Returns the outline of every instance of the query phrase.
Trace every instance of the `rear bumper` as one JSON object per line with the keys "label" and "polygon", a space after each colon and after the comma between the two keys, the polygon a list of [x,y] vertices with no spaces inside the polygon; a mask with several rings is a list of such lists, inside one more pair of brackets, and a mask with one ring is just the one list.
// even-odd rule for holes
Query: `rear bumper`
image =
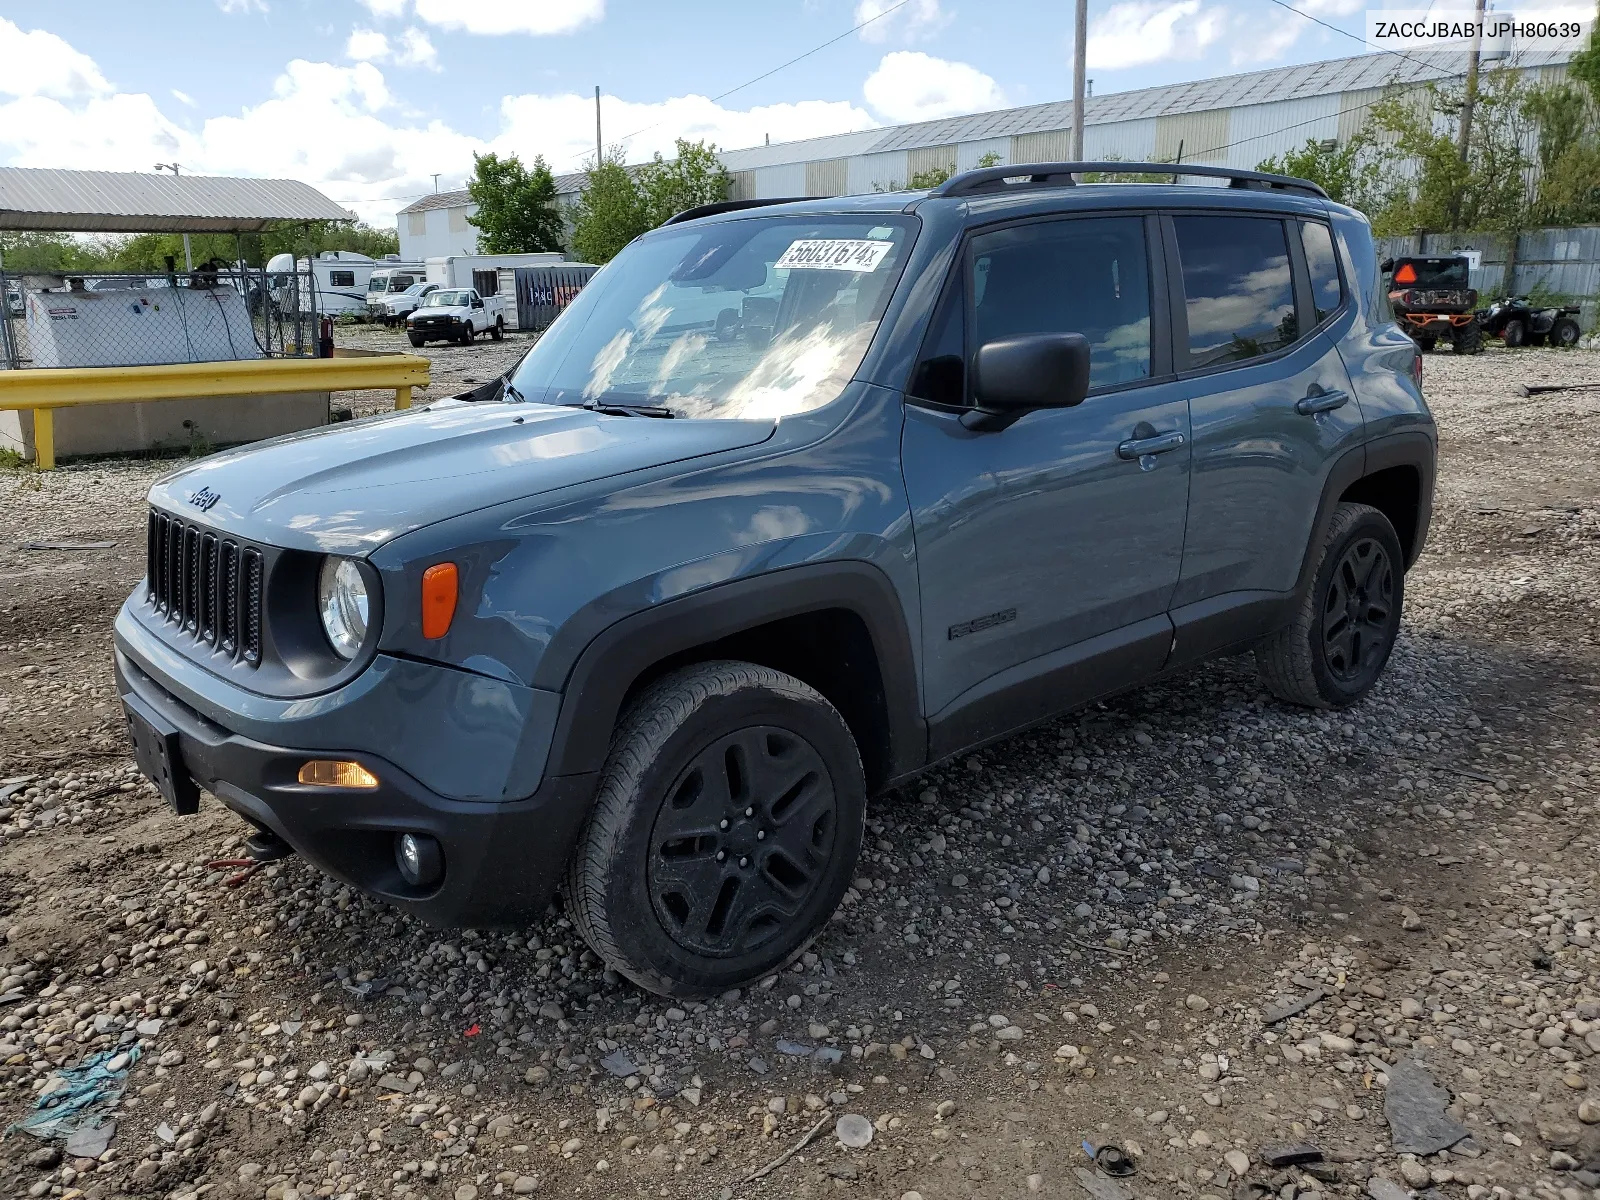
{"label": "rear bumper", "polygon": [[[274,832],[320,870],[369,894],[389,901],[431,924],[452,928],[526,924],[545,910],[556,890],[596,786],[596,775],[549,777],[526,799],[494,803],[452,800],[439,795],[381,756],[358,749],[310,751],[266,744],[234,733],[183,703],[119,649],[115,658],[119,695],[134,696],[178,727],[183,764],[201,786],[246,820]],[[414,888],[402,879],[395,864],[394,841],[404,831],[434,836],[443,850],[444,870],[440,883],[427,888]],[[360,791],[306,786],[296,780],[301,765],[311,758],[344,758],[361,763],[381,781],[377,789]]]}

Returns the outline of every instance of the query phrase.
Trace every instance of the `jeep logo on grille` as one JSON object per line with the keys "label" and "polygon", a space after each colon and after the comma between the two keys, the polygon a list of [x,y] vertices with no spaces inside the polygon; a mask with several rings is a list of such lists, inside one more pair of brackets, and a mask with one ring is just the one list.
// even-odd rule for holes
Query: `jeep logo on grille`
{"label": "jeep logo on grille", "polygon": [[207,487],[188,495],[187,502],[205,512],[210,510],[220,499],[220,495]]}

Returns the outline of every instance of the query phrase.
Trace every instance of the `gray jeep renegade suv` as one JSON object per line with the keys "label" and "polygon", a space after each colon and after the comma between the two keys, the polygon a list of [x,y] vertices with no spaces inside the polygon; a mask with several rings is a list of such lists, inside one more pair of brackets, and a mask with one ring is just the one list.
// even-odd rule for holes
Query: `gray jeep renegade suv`
{"label": "gray jeep renegade suv", "polygon": [[181,812],[206,790],[253,825],[257,856],[299,852],[325,872],[440,925],[527,923],[560,892],[584,936],[609,964],[654,992],[688,995],[723,990],[784,966],[820,931],[850,882],[868,799],[971,747],[1214,656],[1253,649],[1265,688],[1286,702],[1326,708],[1354,703],[1377,681],[1396,638],[1406,570],[1421,552],[1430,517],[1436,443],[1414,343],[1391,320],[1366,221],[1303,180],[1186,166],[1211,185],[1073,184],[1098,164],[1049,164],[970,171],[927,193],[708,206],[641,237],[601,271],[509,376],[473,395],[211,456],[150,490],[148,576],[116,620],[116,670],[140,764]]}

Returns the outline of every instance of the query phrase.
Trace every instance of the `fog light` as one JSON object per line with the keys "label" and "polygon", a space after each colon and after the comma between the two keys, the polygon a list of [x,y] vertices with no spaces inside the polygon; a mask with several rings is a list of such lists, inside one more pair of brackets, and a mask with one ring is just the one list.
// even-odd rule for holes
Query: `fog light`
{"label": "fog light", "polygon": [[412,886],[425,886],[435,883],[443,875],[442,850],[434,838],[425,834],[403,833],[396,838],[396,859],[398,868],[403,879]]}
{"label": "fog light", "polygon": [[379,784],[377,777],[358,763],[347,761],[313,760],[307,762],[299,769],[298,778],[299,783],[315,786],[360,789],[375,789]]}

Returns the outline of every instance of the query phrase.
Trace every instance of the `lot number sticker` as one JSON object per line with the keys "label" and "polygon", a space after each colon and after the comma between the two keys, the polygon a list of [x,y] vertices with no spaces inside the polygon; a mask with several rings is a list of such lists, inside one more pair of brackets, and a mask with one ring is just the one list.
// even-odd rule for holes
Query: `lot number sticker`
{"label": "lot number sticker", "polygon": [[786,249],[775,265],[775,270],[788,268],[836,270],[855,272],[872,272],[878,268],[891,248],[891,242],[856,239],[820,239],[816,240],[796,240]]}

